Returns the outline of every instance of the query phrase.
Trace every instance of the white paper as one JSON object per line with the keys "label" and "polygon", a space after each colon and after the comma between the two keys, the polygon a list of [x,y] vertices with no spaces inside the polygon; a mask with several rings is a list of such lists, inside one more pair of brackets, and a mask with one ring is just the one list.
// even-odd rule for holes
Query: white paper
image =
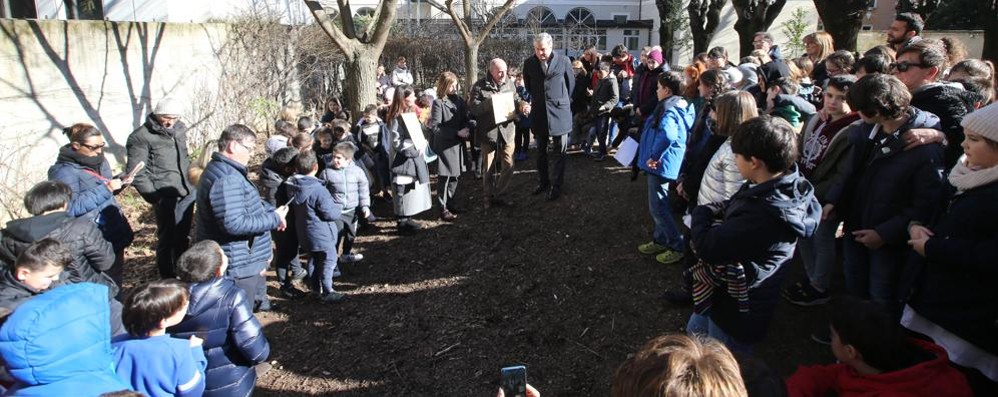
{"label": "white paper", "polygon": [[492,103],[493,119],[495,124],[500,124],[510,120],[515,110],[514,92],[506,92],[494,94],[490,97],[491,105]]}
{"label": "white paper", "polygon": [[422,125],[418,119],[416,113],[402,113],[400,116],[414,146],[419,152],[423,152],[426,148],[428,144],[423,132]]}
{"label": "white paper", "polygon": [[683,214],[682,220],[683,224],[689,229],[691,229],[691,223],[692,219],[691,215],[687,214],[685,214],[684,216]]}
{"label": "white paper", "polygon": [[638,142],[628,136],[617,149],[614,158],[622,165],[629,168],[634,158],[637,154],[638,146]]}

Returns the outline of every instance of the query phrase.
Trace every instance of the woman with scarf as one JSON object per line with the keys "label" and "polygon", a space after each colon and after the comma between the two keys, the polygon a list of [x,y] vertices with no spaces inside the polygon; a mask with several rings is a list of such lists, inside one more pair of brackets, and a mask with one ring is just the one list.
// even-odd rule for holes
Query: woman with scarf
{"label": "woman with scarf", "polygon": [[121,285],[124,250],[133,240],[133,231],[114,196],[122,191],[131,181],[120,176],[113,176],[108,162],[104,156],[105,141],[100,131],[90,124],[78,123],[63,130],[71,142],[61,148],[56,163],[48,169],[48,180],[59,181],[68,185],[72,191],[72,197],[67,210],[70,215],[77,217],[86,216],[92,218],[106,239],[112,244],[116,256],[115,261],[108,273],[117,285]]}
{"label": "woman with scarf", "polygon": [[998,395],[998,293],[993,281],[998,277],[998,193],[998,104],[992,104],[967,115],[962,121],[966,138],[961,145],[965,154],[948,174],[949,202],[938,217],[928,225],[913,224],[909,226],[910,244],[917,255],[912,254],[902,281],[902,292],[908,295],[901,322],[907,329],[926,336],[945,349],[950,359],[965,374],[976,395]]}

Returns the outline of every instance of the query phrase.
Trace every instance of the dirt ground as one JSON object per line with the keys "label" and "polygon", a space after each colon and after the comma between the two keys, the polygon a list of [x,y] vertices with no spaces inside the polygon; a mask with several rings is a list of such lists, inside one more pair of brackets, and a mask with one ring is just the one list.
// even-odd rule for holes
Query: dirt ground
{"label": "dirt ground", "polygon": [[[294,302],[279,297],[273,271],[268,278],[275,311],[258,314],[271,345],[272,369],[258,380],[256,396],[317,395],[366,396],[408,395],[494,396],[501,366],[526,364],[528,380],[546,396],[608,396],[613,370],[630,354],[656,335],[683,331],[692,308],[672,306],[659,298],[665,289],[679,285],[679,266],[664,266],[637,252],[636,246],[650,239],[652,222],[648,214],[645,178],[629,182],[629,171],[613,161],[595,162],[581,154],[570,155],[562,199],[552,202],[530,194],[536,183],[533,152],[529,161],[518,164],[511,188],[516,207],[485,210],[482,205],[481,181],[466,173],[458,188],[459,205],[467,210],[453,223],[438,222],[436,208],[417,217],[427,228],[414,236],[397,237],[389,203],[375,198],[374,213],[385,218],[360,233],[354,250],[365,255],[363,262],[346,266],[335,287],[349,296],[347,302],[325,305],[312,296]],[[821,322],[820,309],[800,308],[784,303],[756,355],[785,377],[799,364],[829,362],[833,359],[827,347],[812,343],[807,335]],[[153,261],[154,222],[144,203],[125,197],[139,239],[128,253],[128,263],[135,265],[126,286],[156,277]],[[801,273],[799,262],[795,264],[795,279]]]}

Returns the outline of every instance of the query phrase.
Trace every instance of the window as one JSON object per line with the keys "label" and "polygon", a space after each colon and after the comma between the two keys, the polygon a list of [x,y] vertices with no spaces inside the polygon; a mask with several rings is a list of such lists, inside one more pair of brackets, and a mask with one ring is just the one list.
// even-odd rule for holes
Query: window
{"label": "window", "polygon": [[614,23],[620,25],[626,24],[628,20],[628,14],[612,14],[612,18]]}
{"label": "window", "polygon": [[0,5],[2,8],[0,15],[5,18],[22,19],[33,19],[37,18],[37,11],[33,1],[13,0],[0,0]]}
{"label": "window", "polygon": [[623,44],[630,50],[635,50],[639,48],[640,36],[640,31],[636,29],[624,29],[623,32]]}
{"label": "window", "polygon": [[525,19],[525,24],[528,26],[548,26],[557,24],[557,19],[549,8],[541,6],[535,7],[528,12]]}
{"label": "window", "polygon": [[68,19],[89,20],[103,20],[104,16],[103,9],[103,0],[65,0]]}
{"label": "window", "polygon": [[570,27],[580,25],[595,27],[595,19],[591,11],[585,8],[579,7],[570,10],[566,16],[565,20],[565,24]]}

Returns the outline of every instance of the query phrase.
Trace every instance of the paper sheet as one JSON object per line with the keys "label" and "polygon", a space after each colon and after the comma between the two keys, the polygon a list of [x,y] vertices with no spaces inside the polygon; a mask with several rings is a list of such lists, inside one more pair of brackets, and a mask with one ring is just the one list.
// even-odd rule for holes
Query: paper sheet
{"label": "paper sheet", "polygon": [[423,152],[426,148],[428,144],[423,132],[422,125],[418,119],[416,113],[402,113],[400,116],[414,146],[419,152]]}
{"label": "paper sheet", "polygon": [[493,114],[493,119],[495,124],[500,124],[509,120],[510,120],[515,110],[515,104],[514,97],[515,93],[511,92],[506,92],[504,93],[498,93],[491,96],[490,98]]}
{"label": "paper sheet", "polygon": [[619,146],[614,157],[620,164],[629,168],[634,158],[637,154],[638,146],[638,142],[628,136]]}

